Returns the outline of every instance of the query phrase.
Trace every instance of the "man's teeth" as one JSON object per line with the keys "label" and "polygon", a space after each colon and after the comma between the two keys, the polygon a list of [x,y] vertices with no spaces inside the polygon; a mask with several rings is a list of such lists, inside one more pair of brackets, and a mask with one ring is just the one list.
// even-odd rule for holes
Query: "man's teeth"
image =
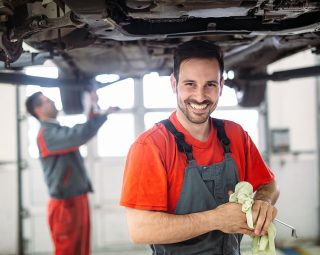
{"label": "man's teeth", "polygon": [[198,104],[190,103],[190,106],[195,109],[198,110],[202,110],[206,108],[207,106],[207,104]]}

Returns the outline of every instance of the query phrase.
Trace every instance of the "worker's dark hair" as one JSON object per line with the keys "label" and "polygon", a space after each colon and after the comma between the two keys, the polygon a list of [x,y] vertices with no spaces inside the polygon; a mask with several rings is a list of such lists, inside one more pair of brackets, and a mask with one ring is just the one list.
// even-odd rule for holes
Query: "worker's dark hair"
{"label": "worker's dark hair", "polygon": [[38,117],[36,113],[35,112],[35,108],[39,106],[41,106],[42,103],[40,97],[42,94],[43,96],[42,92],[36,92],[27,98],[25,105],[26,105],[27,112],[33,116],[38,119]]}
{"label": "worker's dark hair", "polygon": [[191,41],[185,42],[181,44],[175,49],[174,54],[174,64],[173,73],[176,80],[178,81],[179,72],[181,63],[185,60],[193,58],[208,59],[217,59],[220,68],[221,78],[222,80],[224,70],[224,66],[223,53],[219,46],[216,45],[207,41],[199,40],[193,40]]}

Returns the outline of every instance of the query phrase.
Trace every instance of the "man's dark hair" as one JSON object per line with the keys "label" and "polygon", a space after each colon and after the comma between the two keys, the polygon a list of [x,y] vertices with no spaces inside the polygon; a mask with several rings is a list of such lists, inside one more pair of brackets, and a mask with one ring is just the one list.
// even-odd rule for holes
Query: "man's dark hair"
{"label": "man's dark hair", "polygon": [[42,94],[43,96],[42,92],[36,92],[27,98],[25,105],[26,105],[27,112],[31,114],[33,116],[38,119],[38,117],[35,112],[35,108],[39,106],[41,106],[42,103],[40,97]]}
{"label": "man's dark hair", "polygon": [[178,81],[180,66],[183,61],[191,58],[210,59],[217,59],[220,68],[221,78],[223,77],[224,67],[223,53],[219,46],[209,42],[201,40],[193,40],[181,44],[175,49],[174,54],[174,66],[173,70],[175,79]]}

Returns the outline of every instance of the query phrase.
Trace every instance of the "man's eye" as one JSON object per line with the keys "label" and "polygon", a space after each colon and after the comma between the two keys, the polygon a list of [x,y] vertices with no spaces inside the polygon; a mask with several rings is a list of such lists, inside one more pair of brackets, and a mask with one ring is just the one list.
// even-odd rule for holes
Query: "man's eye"
{"label": "man's eye", "polygon": [[193,86],[195,84],[191,82],[188,82],[184,84],[187,86]]}
{"label": "man's eye", "polygon": [[218,85],[218,84],[213,82],[211,83],[207,83],[207,86],[212,87],[214,87]]}

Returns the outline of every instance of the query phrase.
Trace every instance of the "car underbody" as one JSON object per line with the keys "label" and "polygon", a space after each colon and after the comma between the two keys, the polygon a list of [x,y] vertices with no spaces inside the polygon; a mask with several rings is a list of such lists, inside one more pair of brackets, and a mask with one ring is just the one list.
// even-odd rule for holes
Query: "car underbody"
{"label": "car underbody", "polygon": [[[172,57],[173,49],[182,42],[194,39],[202,39],[215,42],[223,49],[225,56],[225,68],[235,72],[235,79],[226,83],[229,87],[233,87],[243,95],[239,100],[239,104],[245,106],[257,106],[264,100],[266,81],[254,78],[266,74],[267,65],[285,57],[310,48],[315,54],[320,52],[320,2],[309,0],[262,0],[226,1],[156,0],[152,1],[140,0],[93,0],[89,1],[79,0],[48,0],[38,1],[16,0],[7,1],[1,0],[0,5],[0,30],[2,34],[0,57],[5,67],[18,70],[27,65],[39,63],[51,58],[61,70],[62,78],[72,80],[82,80],[86,82],[101,73],[117,73],[121,78],[140,77],[147,73],[155,71],[162,75],[170,75],[173,65]],[[36,49],[37,53],[23,52],[22,41]]]}

